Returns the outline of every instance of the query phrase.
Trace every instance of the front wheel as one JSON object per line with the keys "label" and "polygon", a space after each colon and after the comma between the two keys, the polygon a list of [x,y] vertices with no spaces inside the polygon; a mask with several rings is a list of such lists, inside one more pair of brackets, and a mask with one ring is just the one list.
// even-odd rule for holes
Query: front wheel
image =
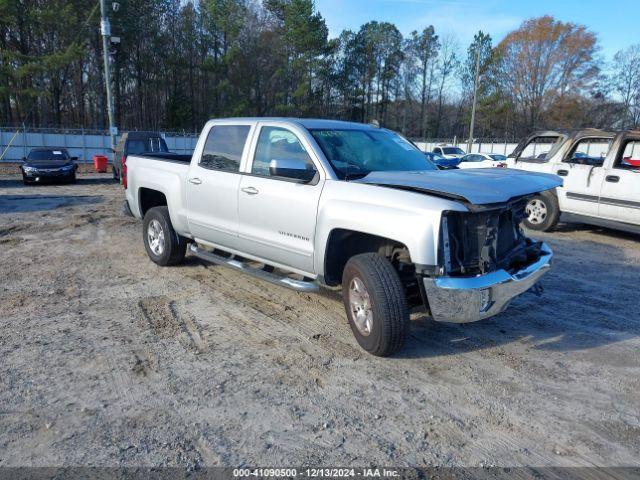
{"label": "front wheel", "polygon": [[559,220],[560,215],[560,211],[556,195],[546,192],[531,197],[525,207],[526,217],[523,222],[526,227],[532,230],[543,231],[549,231],[555,228]]}
{"label": "front wheel", "polygon": [[144,216],[143,227],[143,239],[146,251],[153,262],[161,266],[167,266],[176,265],[182,262],[186,253],[187,242],[185,238],[176,233],[172,226],[169,214],[169,209],[165,206],[150,208]]}
{"label": "front wheel", "polygon": [[402,346],[408,331],[409,315],[404,289],[396,271],[387,259],[375,253],[367,253],[353,256],[347,263],[343,272],[342,285],[343,299],[349,323],[356,339],[363,349],[376,356],[388,356],[398,351]]}

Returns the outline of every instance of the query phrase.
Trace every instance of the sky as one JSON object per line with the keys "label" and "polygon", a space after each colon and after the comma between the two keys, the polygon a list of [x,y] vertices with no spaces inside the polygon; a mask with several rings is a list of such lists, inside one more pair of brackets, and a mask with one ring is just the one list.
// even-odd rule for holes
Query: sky
{"label": "sky", "polygon": [[393,22],[405,36],[414,30],[420,30],[432,24],[439,35],[453,35],[464,49],[471,42],[475,33],[479,30],[490,33],[495,45],[510,31],[516,28],[526,19],[549,14],[560,20],[585,25],[598,36],[602,55],[609,61],[617,51],[633,44],[640,44],[640,0],[539,0],[535,1],[513,0],[439,0],[316,0],[316,6],[327,22],[331,38],[335,37],[344,29],[356,30],[367,21],[373,20]]}

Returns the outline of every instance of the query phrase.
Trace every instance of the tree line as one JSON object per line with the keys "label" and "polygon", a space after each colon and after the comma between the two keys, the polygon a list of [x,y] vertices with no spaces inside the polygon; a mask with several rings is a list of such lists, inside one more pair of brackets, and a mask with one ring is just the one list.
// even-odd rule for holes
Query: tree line
{"label": "tree line", "polygon": [[[374,121],[412,137],[446,138],[467,136],[478,59],[480,76],[477,85],[476,137],[517,138],[539,128],[631,128],[640,126],[640,45],[631,45],[607,62],[600,56],[597,36],[583,25],[561,22],[549,16],[529,19],[497,43],[480,30],[466,49],[451,35],[442,35],[429,25],[404,37],[393,23],[370,21],[356,31],[345,30],[336,38],[329,38],[328,27],[312,0],[217,0],[121,0],[119,10],[110,12],[112,35],[121,38],[111,49],[116,124],[121,129],[154,129],[198,131],[208,118],[235,116],[293,116],[335,118],[364,122]],[[63,127],[104,128],[107,124],[98,4],[93,0],[0,0],[0,124]]]}

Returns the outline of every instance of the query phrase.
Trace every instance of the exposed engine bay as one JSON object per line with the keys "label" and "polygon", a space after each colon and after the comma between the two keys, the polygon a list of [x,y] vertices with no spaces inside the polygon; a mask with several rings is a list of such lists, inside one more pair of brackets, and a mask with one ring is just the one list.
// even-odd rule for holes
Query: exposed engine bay
{"label": "exposed engine bay", "polygon": [[517,270],[540,258],[542,243],[534,241],[525,236],[520,226],[526,215],[525,210],[527,196],[498,206],[489,206],[466,212],[449,211],[442,214],[439,248],[439,264],[444,274],[451,276],[469,276],[488,273],[502,269],[509,272]]}

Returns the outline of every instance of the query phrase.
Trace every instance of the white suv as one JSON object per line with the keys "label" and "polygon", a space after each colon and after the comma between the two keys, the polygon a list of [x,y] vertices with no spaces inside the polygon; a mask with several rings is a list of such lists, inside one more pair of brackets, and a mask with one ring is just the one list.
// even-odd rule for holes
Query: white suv
{"label": "white suv", "polygon": [[446,158],[462,158],[465,154],[464,150],[458,147],[452,146],[438,146],[433,149],[433,153],[438,154]]}
{"label": "white suv", "polygon": [[562,213],[564,219],[640,233],[640,131],[629,131],[614,133],[591,129],[572,132],[547,131],[533,134],[520,144],[509,157],[507,161],[508,167],[538,172],[552,173],[563,177],[563,186],[551,191],[542,193],[530,199],[526,208],[528,216],[524,223],[528,228],[545,231],[554,229]]}

